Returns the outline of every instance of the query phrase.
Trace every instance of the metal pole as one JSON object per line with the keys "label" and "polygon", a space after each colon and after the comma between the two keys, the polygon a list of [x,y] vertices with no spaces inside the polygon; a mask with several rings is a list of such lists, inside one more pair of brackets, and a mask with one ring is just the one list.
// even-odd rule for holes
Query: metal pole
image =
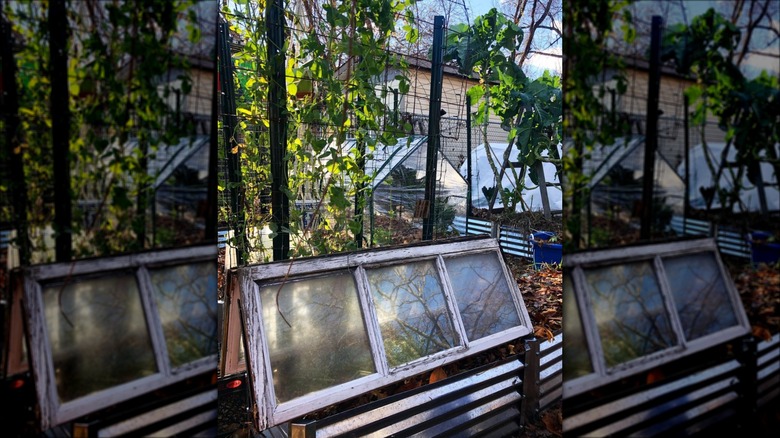
{"label": "metal pole", "polygon": [[398,114],[399,116],[398,106],[399,102],[398,95],[399,90],[394,88],[393,90],[392,88],[393,96],[393,127],[397,129],[398,123]]}
{"label": "metal pole", "polygon": [[223,127],[223,138],[226,145],[225,152],[227,159],[228,187],[230,195],[230,225],[233,229],[234,235],[234,244],[238,247],[236,264],[240,267],[244,261],[244,253],[247,249],[244,211],[242,205],[243,190],[240,184],[241,178],[240,157],[235,136],[237,122],[233,74],[232,55],[230,49],[226,22],[220,22],[218,35],[219,47],[219,61],[218,68],[219,84],[221,88]]}
{"label": "metal pole", "polygon": [[423,223],[423,240],[431,240],[433,236],[433,227],[435,223],[435,203],[437,152],[439,148],[440,137],[441,99],[443,75],[443,66],[442,61],[443,55],[444,17],[436,15],[434,19],[434,28],[431,71],[431,84],[428,131],[428,144],[426,166],[425,202],[427,209]]}
{"label": "metal pole", "polygon": [[52,146],[53,160],[55,232],[55,257],[58,262],[69,261],[72,256],[72,214],[70,184],[69,142],[70,122],[68,73],[68,25],[67,10],[65,0],[50,1],[48,13],[50,60],[51,101],[50,105],[52,128]]}
{"label": "metal pole", "polygon": [[[366,185],[360,180],[356,185],[355,202],[355,219],[358,223],[358,230],[355,236],[356,248],[363,248],[364,224],[364,215],[366,199],[365,193]],[[356,134],[357,164],[360,170],[361,175],[365,175],[365,160],[366,146],[362,137]],[[359,132],[360,131],[361,119],[357,116],[356,123]],[[362,56],[358,56],[356,68],[359,68],[359,65],[362,61]],[[362,99],[358,96],[358,107],[362,107]]]}
{"label": "metal pole", "polygon": [[653,208],[653,196],[655,153],[657,149],[658,139],[657,132],[660,77],[660,46],[662,27],[662,16],[652,16],[652,23],[651,44],[649,66],[650,65],[646,119],[646,138],[643,177],[643,193],[642,202],[643,206],[641,223],[640,238],[644,240],[650,239],[652,230]]}
{"label": "metal pole", "polygon": [[369,247],[374,247],[374,229],[375,225],[374,214],[375,213],[374,206],[374,201],[373,190],[369,199],[369,206],[368,204],[369,209],[370,233]]}
{"label": "metal pole", "polygon": [[21,266],[27,266],[30,262],[30,244],[28,232],[27,209],[28,203],[26,182],[24,176],[24,164],[21,152],[18,147],[22,140],[19,134],[18,95],[16,85],[16,65],[13,52],[15,44],[10,22],[7,21],[4,13],[6,5],[0,0],[0,6],[2,38],[0,45],[2,52],[3,103],[2,110],[5,121],[5,148],[3,154],[8,163],[9,191],[13,208],[14,227],[16,231],[16,245],[19,250],[19,260]]}
{"label": "metal pole", "polygon": [[288,168],[285,160],[287,133],[285,58],[284,48],[285,38],[285,21],[283,13],[283,0],[273,0],[268,2],[266,10],[267,34],[268,38],[267,57],[270,68],[270,74],[268,98],[270,151],[272,184],[271,186],[272,220],[276,226],[275,235],[273,239],[273,260],[279,260],[287,259],[290,247],[289,234],[289,200],[286,193],[288,185]]}
{"label": "metal pole", "polygon": [[[212,241],[216,243],[218,239],[217,221],[218,201],[218,162],[217,158],[218,152],[218,125],[217,121],[218,113],[218,101],[216,97],[219,89],[217,69],[218,71],[218,59],[217,52],[215,49],[214,56],[214,71],[212,89],[212,103],[209,152],[207,197],[204,240],[208,242]],[[215,23],[216,29],[216,35],[219,35],[219,14],[217,14]]]}
{"label": "metal pole", "polygon": [[471,120],[471,98],[467,93],[466,98],[466,127],[467,165],[467,200],[465,234],[468,235],[469,227],[469,216],[471,215],[472,203],[472,143]]}
{"label": "metal pole", "polygon": [[689,186],[690,182],[690,149],[689,126],[689,101],[687,96],[684,96],[684,166],[684,187],[685,185],[684,200],[683,235],[685,235],[687,231],[687,220],[690,215],[690,190]]}
{"label": "metal pole", "polygon": [[[357,248],[363,248],[364,222],[364,214],[366,197],[365,195],[366,185],[362,182],[358,182],[356,187],[355,200],[355,219],[360,224],[357,232],[355,235],[355,239]],[[360,170],[361,174],[365,174],[365,155],[366,149],[364,141],[361,139],[357,139],[356,144],[358,151],[357,164]]]}
{"label": "metal pole", "polygon": [[534,337],[525,342],[524,362],[525,366],[522,371],[523,389],[523,398],[521,404],[521,416],[523,423],[530,422],[537,418],[539,413],[540,391],[540,374],[541,366],[540,361],[541,357],[540,350],[540,340]]}

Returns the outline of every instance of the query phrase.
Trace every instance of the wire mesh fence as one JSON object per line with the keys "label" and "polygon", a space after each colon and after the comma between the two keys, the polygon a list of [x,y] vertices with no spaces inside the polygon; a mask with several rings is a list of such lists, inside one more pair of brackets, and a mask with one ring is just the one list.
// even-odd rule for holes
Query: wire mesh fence
{"label": "wire mesh fence", "polygon": [[[370,27],[382,26],[381,19],[366,12],[327,8],[325,16],[295,5],[285,11],[271,1],[264,11],[257,4],[223,7],[220,18],[224,28],[220,35],[220,164],[219,224],[232,248],[228,263],[244,264],[294,256],[319,254],[424,239],[425,226],[432,226],[434,239],[458,233],[452,222],[456,214],[465,214],[469,194],[468,151],[486,142],[508,144],[509,129],[503,129],[494,113],[489,114],[485,123],[469,125],[467,113],[477,111],[479,101],[467,108],[467,90],[481,82],[476,74],[463,74],[455,64],[444,64],[439,71],[432,54],[434,22],[405,13],[395,15],[390,27],[402,22],[403,34],[421,37],[407,38],[376,39],[382,32],[362,33],[354,18]],[[285,38],[280,52],[274,45],[271,17],[279,17]],[[441,52],[450,50],[445,36]],[[434,179],[434,188],[426,187],[428,178]],[[435,98],[436,88],[441,89],[441,99]],[[283,254],[273,252],[284,244]],[[450,25],[443,32],[456,32]]]}

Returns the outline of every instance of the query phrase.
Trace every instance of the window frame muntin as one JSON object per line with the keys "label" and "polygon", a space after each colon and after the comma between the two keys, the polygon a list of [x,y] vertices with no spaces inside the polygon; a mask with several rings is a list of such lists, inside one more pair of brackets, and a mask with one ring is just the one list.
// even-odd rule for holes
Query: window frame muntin
{"label": "window frame muntin", "polygon": [[[169,250],[162,250],[100,258],[94,258],[49,264],[35,265],[21,269],[23,279],[22,304],[27,330],[29,369],[34,379],[37,402],[39,408],[38,423],[42,430],[64,423],[165,386],[185,380],[215,368],[217,359],[216,353],[173,368],[168,357],[166,340],[147,269],[189,263],[216,262],[217,254],[216,245],[200,245]],[[54,375],[54,364],[43,303],[43,289],[46,284],[56,283],[70,277],[75,279],[106,278],[118,271],[131,272],[137,284],[139,297],[157,371],[156,373],[113,386],[64,402],[60,402]]]}
{"label": "window frame muntin", "polygon": [[[509,272],[497,241],[493,238],[480,236],[446,243],[375,249],[360,253],[349,253],[295,260],[289,260],[245,266],[231,269],[237,280],[231,283],[231,294],[240,295],[241,321],[245,335],[247,368],[255,414],[253,420],[259,431],[369,391],[430,370],[510,341],[533,334],[533,326],[518,286]],[[362,283],[358,287],[359,300],[365,303],[363,316],[369,335],[370,348],[374,351],[381,348],[384,356],[382,340],[368,285],[364,266],[376,266],[382,264],[396,264],[424,259],[435,259],[448,308],[460,317],[452,291],[446,284],[449,280],[443,260],[443,254],[455,256],[484,252],[495,252],[511,291],[516,296],[514,300],[520,321],[519,325],[487,337],[466,347],[463,343],[467,338],[462,325],[453,324],[461,342],[459,346],[421,358],[394,368],[389,367],[385,356],[376,366],[377,373],[320,390],[280,404],[272,397],[273,380],[262,318],[262,309],[259,297],[259,281],[282,277],[294,279],[302,275],[347,269],[354,270],[355,279]],[[379,334],[377,338],[371,335],[372,330]]]}
{"label": "window frame muntin", "polygon": [[[750,324],[736,289],[723,262],[715,238],[696,238],[638,246],[632,246],[564,255],[563,265],[571,269],[573,287],[579,313],[587,336],[588,351],[594,369],[592,373],[564,382],[563,387],[565,398],[572,397],[604,385],[618,381],[626,377],[655,368],[737,338],[751,332]],[[594,313],[587,295],[590,287],[586,281],[583,268],[590,268],[616,265],[617,259],[624,263],[650,260],[670,319],[671,325],[679,341],[678,345],[618,365],[612,368],[606,367],[601,340],[594,318]],[[663,263],[663,258],[705,253],[712,253],[721,277],[728,293],[730,303],[737,319],[737,324],[691,341],[686,339]]]}

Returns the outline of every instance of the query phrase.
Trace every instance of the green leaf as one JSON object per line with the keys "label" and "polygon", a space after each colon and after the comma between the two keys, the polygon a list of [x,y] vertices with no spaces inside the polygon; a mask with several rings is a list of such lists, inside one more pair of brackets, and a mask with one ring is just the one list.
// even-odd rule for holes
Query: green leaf
{"label": "green leaf", "polygon": [[350,206],[350,202],[346,198],[344,189],[340,187],[336,186],[330,186],[329,191],[329,195],[330,205],[335,207],[340,210],[344,211]]}
{"label": "green leaf", "polygon": [[128,196],[128,189],[118,186],[114,186],[112,189],[112,205],[120,209],[125,210],[131,208],[133,205]]}

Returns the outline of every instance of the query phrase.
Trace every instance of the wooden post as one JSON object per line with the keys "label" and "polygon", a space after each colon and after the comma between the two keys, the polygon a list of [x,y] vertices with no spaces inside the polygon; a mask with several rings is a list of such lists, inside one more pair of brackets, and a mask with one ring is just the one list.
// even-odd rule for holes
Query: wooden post
{"label": "wooden post", "polygon": [[540,381],[539,377],[540,369],[540,343],[538,339],[532,337],[525,341],[525,352],[524,359],[525,365],[523,369],[523,396],[521,408],[521,416],[523,424],[536,418],[539,412],[540,386]]}
{"label": "wooden post", "polygon": [[543,208],[543,214],[546,219],[551,219],[551,211],[547,189],[548,185],[545,178],[543,164],[540,160],[535,163],[540,192]]}

